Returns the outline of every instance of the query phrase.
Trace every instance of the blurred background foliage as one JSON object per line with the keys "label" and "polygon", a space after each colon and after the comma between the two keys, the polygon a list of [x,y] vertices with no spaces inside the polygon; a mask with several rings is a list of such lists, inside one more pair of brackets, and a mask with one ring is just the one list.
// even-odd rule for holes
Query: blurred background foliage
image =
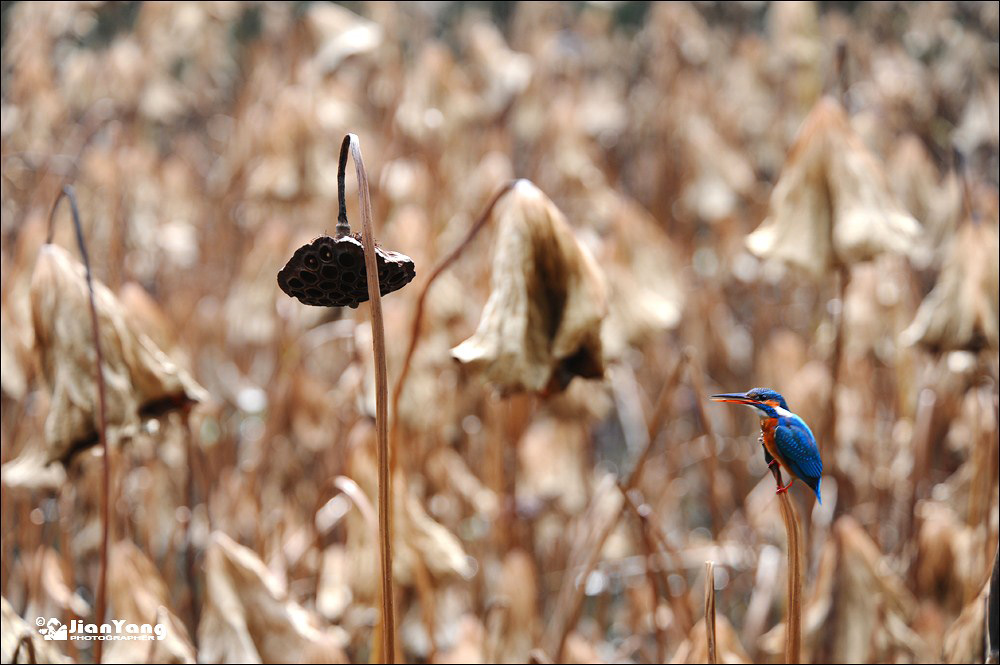
{"label": "blurred background foliage", "polygon": [[[92,618],[98,564],[100,459],[91,449],[65,458],[52,437],[53,398],[40,363],[40,297],[30,287],[53,203],[65,182],[75,186],[95,274],[117,296],[132,335],[146,336],[211,395],[192,411],[114,423],[111,617],[170,621],[172,640],[154,655],[170,662],[241,660],[366,661],[370,653],[378,573],[370,517],[374,499],[373,384],[368,312],[307,308],[280,293],[274,277],[297,246],[335,229],[337,148],[345,132],[356,132],[365,148],[379,243],[415,259],[417,280],[384,300],[391,385],[400,373],[419,291],[434,266],[457,245],[494,192],[510,178],[528,178],[563,212],[579,245],[594,256],[609,297],[601,331],[605,379],[573,379],[564,392],[507,395],[448,352],[472,334],[498,276],[489,270],[501,227],[490,224],[430,290],[419,345],[394,421],[397,428],[396,539],[400,647],[409,661],[525,663],[534,648],[570,662],[698,662],[704,658],[704,560],[715,560],[720,659],[777,663],[783,649],[784,532],[750,413],[704,403],[706,394],[768,385],[814,427],[828,472],[821,507],[801,485],[792,490],[806,529],[804,657],[818,662],[967,661],[984,658],[985,590],[998,538],[997,361],[998,11],[996,2],[139,3],[133,2],[4,3],[2,9],[2,562],[4,662],[37,616]],[[829,265],[750,251],[746,238],[767,219],[781,240],[802,231],[833,234],[812,215],[784,217],[775,185],[804,167],[798,156],[826,93],[847,118],[820,157],[859,156],[884,198],[920,224],[857,261]],[[884,211],[845,180],[824,180],[874,220]],[[84,646],[38,644],[45,657],[90,661]],[[76,253],[67,213],[57,212],[55,243]],[[147,648],[118,643],[117,662],[148,660]],[[626,502],[620,489],[648,446],[642,475]],[[348,178],[348,209],[357,229],[356,184]],[[82,389],[76,407],[93,411],[90,393]]]}

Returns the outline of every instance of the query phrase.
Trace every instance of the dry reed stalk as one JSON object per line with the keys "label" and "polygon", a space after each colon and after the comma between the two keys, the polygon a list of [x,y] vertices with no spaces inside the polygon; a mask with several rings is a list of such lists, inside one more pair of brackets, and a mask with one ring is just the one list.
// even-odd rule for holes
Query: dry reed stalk
{"label": "dry reed stalk", "polygon": [[[186,473],[185,488],[186,500],[189,513],[185,528],[185,572],[188,589],[189,610],[191,623],[191,632],[193,644],[196,650],[198,645],[197,629],[200,621],[200,606],[197,601],[197,577],[195,569],[195,548],[192,536],[192,525],[194,521],[195,495],[194,481],[195,455],[195,448],[190,420],[190,409],[186,407],[180,415],[184,432],[186,460]],[[153,551],[151,547],[145,551]]]}
{"label": "dry reed stalk", "polygon": [[995,554],[993,570],[991,576],[987,615],[989,648],[989,652],[986,662],[995,664],[1000,662],[1000,550]]}
{"label": "dry reed stalk", "polygon": [[[798,517],[787,491],[778,494],[781,513],[787,534],[788,568],[786,608],[785,663],[797,663],[801,661],[802,572],[802,565]],[[779,486],[783,486],[780,468],[774,467],[772,472]]]}
{"label": "dry reed stalk", "polygon": [[392,510],[390,485],[391,481],[388,438],[388,386],[385,343],[385,335],[373,227],[371,203],[367,175],[363,162],[358,136],[349,133],[344,140],[341,151],[341,166],[347,161],[345,153],[348,147],[354,162],[358,184],[358,193],[367,282],[370,304],[373,350],[375,361],[376,405],[376,457],[378,473],[378,516],[381,584],[381,614],[382,660],[386,663],[395,663],[395,631],[393,586],[392,581],[391,516]]}
{"label": "dry reed stalk", "polygon": [[705,616],[708,662],[713,665],[717,664],[716,635],[716,617],[715,600],[714,577],[714,561],[705,561]]}
{"label": "dry reed stalk", "polygon": [[[69,200],[77,243],[85,268],[96,362],[96,381],[98,396],[98,432],[103,454],[103,470],[102,475],[101,502],[102,535],[101,539],[99,580],[96,594],[95,620],[98,625],[102,625],[106,609],[108,554],[110,515],[110,452],[107,441],[106,395],[103,370],[103,359],[95,301],[91,268],[84,238],[74,191],[71,185],[65,185],[53,205],[50,215],[47,243],[51,243],[54,229],[53,222],[56,209],[64,197]],[[101,664],[103,651],[103,642],[99,640],[95,646],[95,663]]]}

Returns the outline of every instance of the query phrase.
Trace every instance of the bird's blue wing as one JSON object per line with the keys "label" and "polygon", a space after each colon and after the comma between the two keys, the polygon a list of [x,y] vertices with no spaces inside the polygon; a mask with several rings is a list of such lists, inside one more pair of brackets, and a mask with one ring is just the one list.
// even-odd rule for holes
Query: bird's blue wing
{"label": "bird's blue wing", "polygon": [[780,418],[774,432],[775,445],[787,466],[802,479],[817,479],[822,475],[823,466],[819,451],[812,433],[802,420],[797,417],[793,418]]}

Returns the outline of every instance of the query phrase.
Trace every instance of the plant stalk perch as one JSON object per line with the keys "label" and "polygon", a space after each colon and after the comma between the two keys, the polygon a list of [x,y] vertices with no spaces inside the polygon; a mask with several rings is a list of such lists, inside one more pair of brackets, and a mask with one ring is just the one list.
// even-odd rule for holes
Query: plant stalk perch
{"label": "plant stalk perch", "polygon": [[[391,524],[392,502],[390,464],[388,440],[388,385],[384,327],[369,188],[358,137],[352,133],[345,137],[343,147],[349,146],[356,170],[367,283],[370,302],[373,348],[375,363],[376,405],[376,455],[378,471],[378,520],[381,584],[382,656],[385,663],[395,663],[395,642],[394,603],[392,577]],[[345,166],[346,159],[342,155],[341,166]]]}

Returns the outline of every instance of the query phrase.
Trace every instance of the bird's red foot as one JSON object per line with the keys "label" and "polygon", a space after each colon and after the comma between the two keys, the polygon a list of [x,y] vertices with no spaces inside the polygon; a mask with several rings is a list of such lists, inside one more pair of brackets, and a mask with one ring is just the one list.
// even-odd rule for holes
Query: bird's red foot
{"label": "bird's red foot", "polygon": [[779,463],[776,459],[772,459],[768,464],[768,469],[772,469],[781,465]]}
{"label": "bird's red foot", "polygon": [[786,493],[791,486],[795,482],[793,477],[786,486],[781,487],[779,486],[776,490],[776,494],[781,494]]}

